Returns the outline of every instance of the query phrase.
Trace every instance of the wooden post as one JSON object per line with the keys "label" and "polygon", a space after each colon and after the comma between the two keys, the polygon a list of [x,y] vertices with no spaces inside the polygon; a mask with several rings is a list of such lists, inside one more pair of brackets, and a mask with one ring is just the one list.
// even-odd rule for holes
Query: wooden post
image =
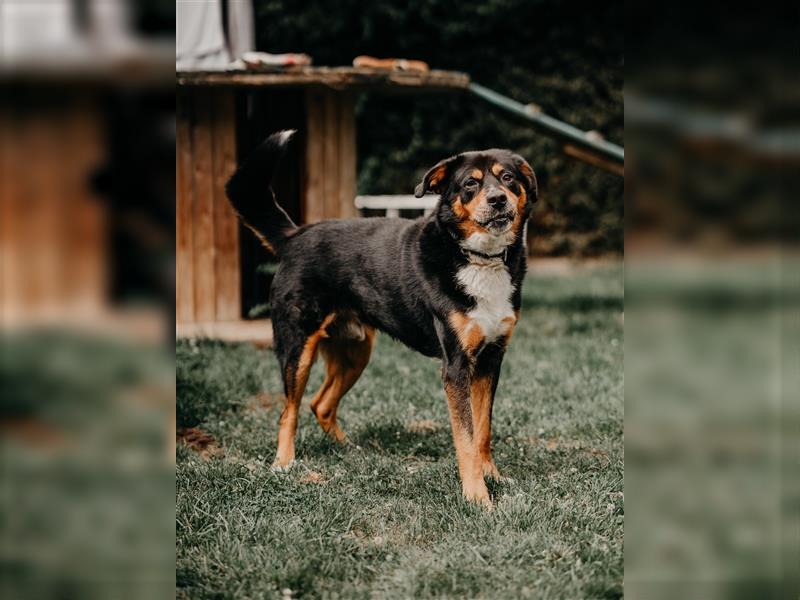
{"label": "wooden post", "polygon": [[338,145],[339,129],[338,116],[339,92],[326,91],[324,95],[323,126],[324,135],[322,144],[324,153],[323,166],[323,199],[324,205],[323,216],[327,219],[339,217],[339,166]]}
{"label": "wooden post", "polygon": [[238,320],[241,316],[241,276],[239,250],[239,225],[238,218],[227,200],[224,185],[236,168],[235,111],[233,91],[222,89],[215,92],[213,123],[214,165],[213,169],[215,245],[216,321]]}
{"label": "wooden post", "polygon": [[357,191],[357,170],[355,108],[355,99],[352,93],[343,92],[339,94],[339,112],[338,116],[339,122],[338,154],[339,160],[339,206],[338,217],[343,218],[351,218],[356,217],[357,213],[354,202]]}
{"label": "wooden post", "polygon": [[304,189],[301,202],[301,214],[305,223],[312,223],[325,218],[324,183],[323,185],[325,159],[324,146],[325,129],[324,124],[324,91],[313,89],[306,92],[306,130],[304,170],[305,176]]}
{"label": "wooden post", "polygon": [[344,218],[356,216],[354,201],[356,193],[356,150],[354,100],[352,94],[326,89],[310,89],[306,94],[306,139],[304,167],[305,181],[302,201],[304,220],[308,224],[327,218]]}
{"label": "wooden post", "polygon": [[192,113],[191,100],[185,92],[180,90],[177,95],[176,128],[176,319],[178,323],[194,323],[194,293],[193,226],[192,212],[193,198],[191,118]]}
{"label": "wooden post", "polygon": [[213,149],[211,92],[204,90],[194,92],[195,116],[192,123],[193,176],[194,180],[193,193],[193,247],[195,320],[203,322],[215,321],[216,310],[215,293],[215,257],[213,169]]}
{"label": "wooden post", "polygon": [[236,167],[235,113],[234,92],[227,90],[195,90],[178,94],[176,150],[176,314],[178,323],[208,322],[238,320],[241,316],[241,283],[238,221],[225,196],[224,184]]}

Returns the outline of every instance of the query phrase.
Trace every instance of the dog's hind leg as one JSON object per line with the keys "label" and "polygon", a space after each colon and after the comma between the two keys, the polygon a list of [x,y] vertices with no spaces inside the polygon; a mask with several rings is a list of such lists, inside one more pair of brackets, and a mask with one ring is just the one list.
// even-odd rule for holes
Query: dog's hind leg
{"label": "dog's hind leg", "polygon": [[333,326],[331,337],[321,340],[319,346],[320,351],[326,363],[326,379],[312,401],[311,407],[322,429],[338,441],[343,441],[345,436],[337,422],[337,411],[340,400],[355,383],[358,379],[369,361],[374,342],[375,332],[373,328],[352,322]]}
{"label": "dog's hind leg", "polygon": [[283,372],[285,399],[285,405],[280,418],[276,458],[272,468],[282,468],[291,465],[295,458],[295,439],[299,408],[311,368],[315,361],[319,342],[328,336],[326,329],[334,319],[335,315],[331,314],[323,320],[318,329],[309,335],[302,333],[298,330],[286,325],[276,325],[276,346]]}

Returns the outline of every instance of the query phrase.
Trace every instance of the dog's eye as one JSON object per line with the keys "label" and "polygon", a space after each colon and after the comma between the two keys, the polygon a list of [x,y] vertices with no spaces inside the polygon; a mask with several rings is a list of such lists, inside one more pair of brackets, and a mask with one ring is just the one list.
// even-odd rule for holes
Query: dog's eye
{"label": "dog's eye", "polygon": [[476,189],[479,187],[479,183],[476,179],[470,178],[470,179],[466,180],[464,184],[465,189],[472,190]]}
{"label": "dog's eye", "polygon": [[513,175],[507,171],[502,174],[501,178],[503,183],[508,184],[512,183],[515,179]]}

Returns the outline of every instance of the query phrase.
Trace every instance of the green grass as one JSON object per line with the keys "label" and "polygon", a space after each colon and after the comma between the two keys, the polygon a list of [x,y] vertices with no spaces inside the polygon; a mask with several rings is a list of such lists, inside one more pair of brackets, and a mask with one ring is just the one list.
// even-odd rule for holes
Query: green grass
{"label": "green grass", "polygon": [[[339,407],[340,422],[351,442],[340,446],[326,439],[307,406],[323,375],[320,363],[313,370],[302,409],[297,441],[298,464],[287,474],[271,473],[280,405],[279,373],[273,353],[249,346],[201,342],[177,345],[178,425],[196,425],[216,438],[221,451],[206,459],[184,446],[178,448],[177,485],[177,576],[178,598],[314,597],[368,598],[469,597],[496,598],[609,598],[622,596],[623,542],[622,267],[618,264],[578,268],[562,275],[537,275],[534,262],[524,289],[522,316],[504,363],[494,411],[494,456],[501,473],[510,479],[491,486],[496,508],[490,512],[462,501],[438,364],[409,350],[385,336],[379,336],[370,366]],[[261,403],[252,397],[265,390]]]}

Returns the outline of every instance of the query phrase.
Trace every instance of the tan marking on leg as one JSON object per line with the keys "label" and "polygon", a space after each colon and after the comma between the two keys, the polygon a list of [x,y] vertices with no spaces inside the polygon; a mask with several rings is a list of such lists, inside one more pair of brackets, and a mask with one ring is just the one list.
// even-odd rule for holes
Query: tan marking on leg
{"label": "tan marking on leg", "polygon": [[295,460],[295,438],[299,408],[308,378],[309,373],[316,357],[318,342],[327,336],[326,328],[334,319],[336,315],[332,313],[324,319],[319,329],[307,339],[296,367],[290,367],[286,374],[287,380],[287,395],[285,405],[280,417],[276,456],[273,467],[287,467]]}
{"label": "tan marking on leg", "polygon": [[452,328],[456,335],[463,350],[470,356],[474,356],[485,341],[485,335],[479,324],[460,311],[452,311],[449,316],[449,321]]}
{"label": "tan marking on leg", "polygon": [[327,339],[320,342],[320,351],[325,359],[327,371],[325,381],[312,401],[311,407],[322,429],[338,441],[343,441],[345,437],[337,422],[336,416],[339,403],[342,398],[358,379],[369,361],[374,343],[375,329],[363,325],[364,339]]}
{"label": "tan marking on leg", "polygon": [[479,503],[491,508],[491,503],[486,485],[483,479],[482,466],[479,453],[474,441],[474,428],[472,435],[465,426],[463,418],[471,418],[471,415],[462,416],[463,403],[470,403],[466,392],[459,389],[450,382],[445,382],[445,389],[447,397],[454,443],[462,486],[462,494],[467,500]]}
{"label": "tan marking on leg", "polygon": [[473,421],[473,428],[475,443],[481,464],[482,474],[497,479],[501,478],[499,472],[493,461],[491,451],[491,421],[492,399],[492,380],[488,377],[481,377],[473,379],[470,392]]}

